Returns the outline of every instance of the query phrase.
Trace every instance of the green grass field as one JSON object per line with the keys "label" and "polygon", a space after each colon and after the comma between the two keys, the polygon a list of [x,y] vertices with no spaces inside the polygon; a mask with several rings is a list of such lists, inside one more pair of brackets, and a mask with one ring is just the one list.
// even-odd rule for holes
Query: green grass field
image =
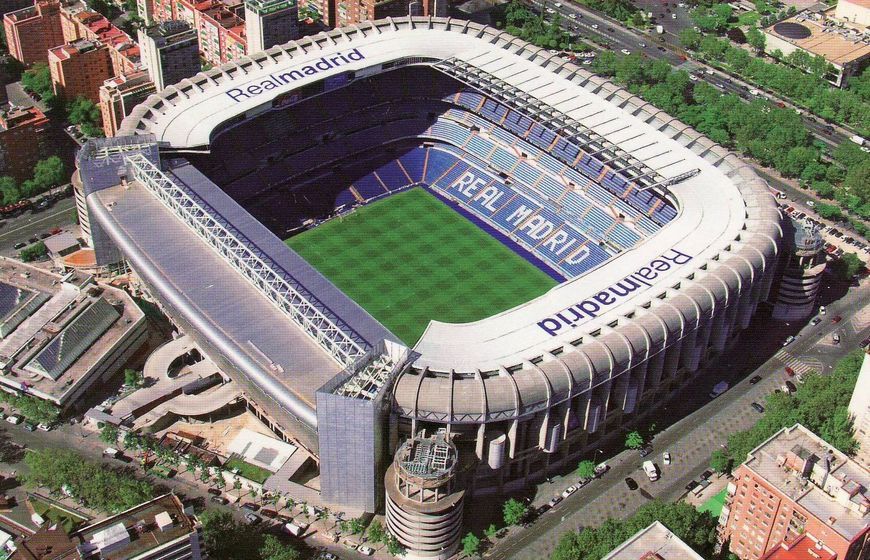
{"label": "green grass field", "polygon": [[288,245],[297,252],[403,341],[411,345],[418,340],[429,321],[464,322],[479,320],[532,299],[554,286],[557,282],[420,187],[362,207],[348,217],[333,220],[287,240]]}
{"label": "green grass field", "polygon": [[727,495],[727,488],[721,491],[707,500],[696,509],[702,512],[707,512],[714,517],[718,519],[724,506]]}

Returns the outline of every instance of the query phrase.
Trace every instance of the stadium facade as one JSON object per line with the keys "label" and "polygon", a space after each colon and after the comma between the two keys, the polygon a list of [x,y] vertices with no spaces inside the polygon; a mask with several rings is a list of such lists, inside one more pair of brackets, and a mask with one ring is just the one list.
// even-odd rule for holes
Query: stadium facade
{"label": "stadium facade", "polygon": [[[446,432],[462,460],[473,460],[468,492],[505,491],[540,478],[595,448],[597,441],[655,408],[661,399],[687,383],[747,325],[773,284],[783,234],[776,202],[761,179],[739,159],[669,115],[586,70],[504,32],[471,22],[436,18],[376,20],[292,42],[200,74],[148,98],[123,123],[119,138],[90,142],[80,151],[75,182],[98,259],[103,263],[125,261],[177,325],[196,340],[213,361],[242,385],[249,401],[277,434],[301,444],[320,459],[323,500],[349,509],[376,510],[384,505],[384,473],[400,444],[421,432]],[[472,324],[431,323],[411,349],[404,347],[391,332],[278,238],[295,227],[314,223],[316,188],[352,175],[355,188],[333,192],[325,211],[332,216],[401,188],[420,184],[555,274],[562,282],[536,299]]]}

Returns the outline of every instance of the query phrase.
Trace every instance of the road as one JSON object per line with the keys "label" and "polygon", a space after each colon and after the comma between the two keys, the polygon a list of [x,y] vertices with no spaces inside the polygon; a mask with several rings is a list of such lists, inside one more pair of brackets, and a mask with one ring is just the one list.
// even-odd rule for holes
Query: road
{"label": "road", "polygon": [[13,246],[20,242],[26,242],[30,239],[45,233],[55,228],[68,228],[76,224],[77,216],[73,197],[68,197],[57,201],[49,208],[41,212],[34,213],[30,211],[26,211],[19,216],[0,221],[0,253],[10,256],[18,255]]}
{"label": "road", "polygon": [[[764,403],[765,396],[781,386],[787,378],[783,371],[787,365],[799,373],[817,369],[827,373],[835,362],[857,347],[859,341],[870,334],[870,281],[841,295],[832,285],[821,301],[828,304],[828,312],[819,326],[778,324],[773,330],[768,320],[756,320],[732,350],[725,353],[685,391],[664,406],[659,425],[671,424],[653,438],[654,453],[650,457],[659,465],[662,475],[659,481],[650,483],[640,468],[643,460],[636,451],[625,451],[607,462],[612,468],[603,478],[591,483],[568,498],[526,529],[513,530],[492,548],[487,557],[497,559],[539,560],[550,556],[562,532],[599,524],[609,517],[626,518],[645,502],[655,498],[672,501],[684,496],[686,484],[708,468],[711,451],[726,443],[728,434],[750,428],[760,416],[748,406],[753,402]],[[534,504],[543,503],[577,480],[568,475],[552,485],[544,485]],[[731,389],[711,403],[707,394],[719,380],[729,381]],[[633,492],[627,489],[623,479],[629,476],[636,480],[641,488]],[[673,457],[671,466],[664,466],[659,458],[666,449]],[[791,344],[782,348],[782,341],[790,333],[798,338]],[[747,379],[756,373],[763,380],[752,386]],[[836,332],[842,337],[839,346],[833,343],[831,335]],[[758,366],[751,360],[763,360],[757,356],[771,356]],[[839,313],[844,318],[838,324],[830,320]]]}
{"label": "road", "polygon": [[[616,51],[626,50],[633,53],[640,53],[652,59],[668,61],[672,66],[681,67],[712,85],[724,93],[732,93],[737,95],[747,103],[756,97],[748,93],[754,86],[744,83],[739,79],[720,72],[695,61],[688,61],[673,49],[679,50],[679,42],[674,33],[691,24],[688,14],[688,8],[680,8],[673,2],[672,13],[677,13],[677,20],[666,17],[668,27],[672,31],[661,36],[654,33],[647,35],[623,27],[617,21],[579,5],[567,2],[547,3],[548,13],[558,13],[563,16],[563,28],[572,33],[581,33],[583,37],[587,37]],[[835,146],[847,140],[850,135],[847,131],[819,122],[813,117],[805,115],[803,121],[808,130],[816,137],[830,146]],[[532,0],[522,0],[531,8],[536,10],[540,8],[540,4]],[[787,100],[777,98],[769,94],[764,95],[775,102],[782,102],[790,106]],[[652,10],[655,16],[662,11],[660,7]],[[708,69],[712,74],[705,73]]]}

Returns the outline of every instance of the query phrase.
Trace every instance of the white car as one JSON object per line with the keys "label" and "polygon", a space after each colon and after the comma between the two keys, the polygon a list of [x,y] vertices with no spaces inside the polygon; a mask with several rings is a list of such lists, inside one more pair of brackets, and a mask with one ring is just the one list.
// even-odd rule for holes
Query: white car
{"label": "white car", "polygon": [[370,547],[366,546],[360,546],[357,551],[362,554],[366,556],[370,556],[373,555],[374,551],[375,550]]}
{"label": "white car", "polygon": [[692,74],[690,74],[689,79],[694,82],[698,81],[699,79],[698,77]]}
{"label": "white car", "polygon": [[557,495],[558,496],[555,496],[550,500],[548,504],[550,508],[552,508],[559,504],[562,500],[562,497]]}
{"label": "white car", "polygon": [[579,489],[575,486],[573,485],[569,487],[562,493],[562,498],[566,498],[570,496]]}
{"label": "white car", "polygon": [[824,305],[819,307],[819,314],[821,315],[825,315],[826,313],[826,305],[825,307]]}
{"label": "white car", "polygon": [[671,15],[672,19],[676,20],[677,19],[677,15],[674,13],[672,14]]}
{"label": "white car", "polygon": [[572,19],[577,19],[577,15],[576,13],[572,13],[568,16]]}
{"label": "white car", "polygon": [[583,62],[583,65],[591,65],[593,61],[590,59],[588,59]]}
{"label": "white car", "polygon": [[756,89],[751,89],[750,88],[749,93],[754,96],[758,96],[760,93],[760,91]]}
{"label": "white car", "polygon": [[598,24],[593,24],[590,26],[594,29],[598,29],[599,28]]}
{"label": "white car", "polygon": [[562,4],[560,2],[556,2],[554,5],[555,9],[556,7],[557,9],[562,7]]}
{"label": "white car", "polygon": [[807,206],[811,208],[814,208],[815,206],[815,202],[811,200],[807,201]]}
{"label": "white car", "polygon": [[664,465],[670,465],[671,463],[671,456],[669,452],[665,451],[662,456]]}
{"label": "white car", "polygon": [[554,14],[555,12],[555,10],[551,8],[547,8],[546,11],[549,14]]}
{"label": "white car", "polygon": [[796,340],[796,337],[792,335],[791,335],[786,338],[787,339],[783,342],[782,346],[786,346],[790,344]]}
{"label": "white car", "polygon": [[622,49],[620,52],[625,55],[630,55],[631,53],[630,51],[626,49]]}
{"label": "white car", "polygon": [[705,71],[707,75],[714,75],[714,71],[711,69],[706,69],[706,71]]}
{"label": "white car", "polygon": [[44,432],[48,432],[52,430],[52,426],[49,425],[44,423],[41,423],[37,425],[37,429]]}

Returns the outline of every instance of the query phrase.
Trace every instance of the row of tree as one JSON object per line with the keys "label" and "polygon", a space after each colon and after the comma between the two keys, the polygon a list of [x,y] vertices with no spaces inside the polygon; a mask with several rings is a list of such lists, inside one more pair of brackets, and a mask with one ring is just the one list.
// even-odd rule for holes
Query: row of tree
{"label": "row of tree", "polygon": [[63,161],[56,155],[37,161],[33,169],[33,175],[31,179],[26,180],[19,185],[14,178],[7,176],[0,177],[0,202],[4,205],[12,204],[26,198],[35,196],[66,183],[69,179]]}
{"label": "row of tree", "polygon": [[607,50],[597,57],[592,69],[601,75],[609,76],[635,94],[693,127],[718,143],[754,158],[764,165],[775,168],[785,176],[798,178],[810,186],[828,183],[829,195],[846,208],[863,218],[870,218],[870,155],[850,147],[848,166],[835,157],[833,163],[824,159],[822,149],[816,145],[797,112],[779,108],[764,100],[745,103],[736,95],[723,93],[705,82],[693,83],[685,71],[672,69],[667,62],[659,60],[651,63],[637,54],[625,56]]}
{"label": "row of tree", "polygon": [[265,534],[257,527],[236,522],[230,512],[226,510],[207,510],[200,515],[199,519],[202,525],[201,538],[210,558],[214,560],[298,560],[302,554],[294,547],[283,542],[273,535]]}
{"label": "row of tree", "polygon": [[[752,55],[744,49],[732,45],[728,40],[701,34],[691,28],[680,32],[679,36],[682,46],[696,53],[698,57],[724,68],[750,82],[790,100],[822,118],[854,128],[863,135],[870,133],[870,113],[867,109],[867,104],[870,100],[870,69],[866,69],[861,76],[853,78],[854,85],[846,89],[832,88],[824,78],[833,72],[833,67],[822,57],[814,56],[799,50],[786,56],[779,57],[785,64],[770,62]],[[748,42],[760,53],[764,48],[764,36],[757,30],[751,30],[747,35]]]}
{"label": "row of tree", "polygon": [[[23,262],[32,262],[43,258],[47,256],[48,252],[47,248],[44,242],[40,241],[19,251],[19,259]],[[42,399],[34,399],[38,401]]]}
{"label": "row of tree", "polygon": [[27,484],[36,487],[47,487],[52,493],[67,495],[82,502],[85,506],[103,511],[115,513],[128,509],[144,502],[153,497],[153,488],[148,482],[136,479],[131,473],[108,468],[102,464],[88,461],[72,451],[57,449],[30,450],[24,458],[28,471],[24,478]]}
{"label": "row of tree", "polygon": [[551,21],[547,21],[543,13],[535,14],[524,5],[517,0],[512,0],[505,8],[504,16],[505,30],[509,33],[525,40],[539,47],[551,49],[571,50],[575,47],[572,43],[571,36],[561,27],[561,17],[558,13],[554,15]]}
{"label": "row of tree", "polygon": [[670,503],[655,500],[642,505],[633,515],[625,519],[609,518],[599,528],[588,527],[579,532],[569,531],[562,535],[550,560],[599,560],[616,548],[634,534],[656,521],[660,522],[690,546],[704,558],[714,558],[717,519],[705,512],[700,512],[694,507],[684,502]]}
{"label": "row of tree", "polygon": [[729,435],[727,449],[714,451],[711,460],[711,468],[719,472],[727,472],[744,461],[750,451],[781,429],[799,423],[842,452],[851,455],[857,450],[857,443],[853,437],[852,424],[848,411],[848,404],[856,384],[863,359],[863,352],[857,351],[839,361],[830,375],[822,376],[814,372],[804,377],[796,392],[790,395],[785,392],[768,395],[765,413],[751,429]]}
{"label": "row of tree", "polygon": [[0,402],[3,402],[13,407],[17,410],[29,421],[36,423],[42,423],[50,425],[55,423],[59,417],[60,413],[60,409],[51,402],[25,394],[12,394],[4,391],[0,391]]}

